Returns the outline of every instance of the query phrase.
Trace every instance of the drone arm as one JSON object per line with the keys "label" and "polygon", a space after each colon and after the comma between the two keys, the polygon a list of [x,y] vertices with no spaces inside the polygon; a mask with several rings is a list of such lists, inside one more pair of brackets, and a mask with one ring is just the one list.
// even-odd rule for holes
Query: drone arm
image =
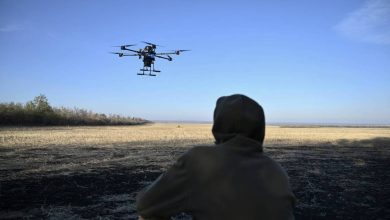
{"label": "drone arm", "polygon": [[134,50],[126,48],[122,48],[120,49],[125,50],[137,53],[137,54],[141,52]]}
{"label": "drone arm", "polygon": [[170,54],[175,55],[180,55],[181,52],[189,51],[191,50],[176,50],[172,52],[157,53],[157,55],[172,55]]}
{"label": "drone arm", "polygon": [[172,58],[170,56],[166,57],[157,55],[154,56],[160,58],[165,59],[171,61],[172,61]]}
{"label": "drone arm", "polygon": [[167,52],[163,53],[158,53],[155,55],[174,55],[177,53],[173,52]]}

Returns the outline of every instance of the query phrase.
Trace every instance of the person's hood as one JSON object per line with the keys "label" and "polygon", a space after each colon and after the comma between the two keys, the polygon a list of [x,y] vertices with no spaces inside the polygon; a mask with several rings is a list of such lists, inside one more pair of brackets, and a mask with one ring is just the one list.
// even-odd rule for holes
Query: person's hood
{"label": "person's hood", "polygon": [[214,122],[212,132],[217,144],[225,142],[239,135],[258,141],[262,144],[264,139],[265,131],[265,118],[263,108],[258,103],[246,96],[237,94],[235,95],[221,97],[217,100],[216,107],[214,111]]}

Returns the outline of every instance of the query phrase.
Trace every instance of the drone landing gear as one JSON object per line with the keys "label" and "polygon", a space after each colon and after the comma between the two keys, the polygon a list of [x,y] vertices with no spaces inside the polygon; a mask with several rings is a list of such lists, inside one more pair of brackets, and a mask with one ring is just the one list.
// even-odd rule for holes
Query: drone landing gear
{"label": "drone landing gear", "polygon": [[[144,68],[139,70],[143,72],[141,73],[137,73],[137,75],[151,76],[155,76],[157,75],[151,73],[154,72],[160,73],[162,71],[158,70],[156,70],[154,69],[154,65],[153,63],[151,68],[149,65],[149,69],[147,66],[144,66]],[[146,73],[144,72],[150,72],[148,73],[144,74]]]}
{"label": "drone landing gear", "polygon": [[153,67],[152,71],[154,72],[158,72],[158,73],[162,71],[159,70],[155,70],[154,65],[154,61],[152,64],[152,69]]}
{"label": "drone landing gear", "polygon": [[151,73],[153,72],[151,71],[156,72],[150,68],[150,69],[145,68],[147,69],[141,69],[139,70],[143,72],[141,73],[137,73],[137,75],[150,76],[156,76],[156,75]]}
{"label": "drone landing gear", "polygon": [[147,74],[141,73],[137,73],[137,75],[151,76],[157,76],[154,74]]}

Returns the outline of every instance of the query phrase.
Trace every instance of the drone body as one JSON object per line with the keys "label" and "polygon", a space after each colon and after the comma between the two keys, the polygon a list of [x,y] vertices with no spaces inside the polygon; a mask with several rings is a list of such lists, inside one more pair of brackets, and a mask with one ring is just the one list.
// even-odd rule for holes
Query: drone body
{"label": "drone body", "polygon": [[[156,49],[158,45],[152,43],[146,42],[142,42],[148,45],[143,49],[135,50],[127,48],[135,45],[123,45],[119,46],[121,50],[121,52],[113,52],[111,53],[116,54],[120,57],[127,56],[138,56],[140,60],[142,57],[143,59],[143,63],[144,65],[142,69],[140,69],[141,73],[137,73],[138,75],[155,76],[157,75],[151,73],[155,73],[162,72],[154,68],[154,63],[156,58],[167,59],[165,60],[171,61],[173,60],[171,56],[169,55],[180,55],[180,53],[186,51],[190,51],[188,50],[175,50],[171,52],[156,53]],[[133,54],[129,54],[124,52],[127,51],[133,52]]]}

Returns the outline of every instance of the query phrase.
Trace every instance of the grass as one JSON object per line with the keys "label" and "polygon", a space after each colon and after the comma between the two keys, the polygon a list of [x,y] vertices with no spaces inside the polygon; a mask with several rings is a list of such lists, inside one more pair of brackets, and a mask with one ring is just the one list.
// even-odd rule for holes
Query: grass
{"label": "grass", "polygon": [[[30,148],[65,147],[69,148],[90,146],[101,147],[107,147],[125,144],[137,144],[142,143],[147,146],[150,143],[170,143],[177,144],[182,142],[185,144],[199,143],[200,144],[213,142],[213,138],[210,124],[173,124],[154,124],[142,126],[101,126],[59,127],[6,127],[0,128],[0,148]],[[266,134],[265,145],[291,145],[302,144],[335,143],[340,140],[360,140],[378,137],[390,137],[390,128],[355,128],[333,127],[297,128],[287,128],[275,126],[268,126]]]}
{"label": "grass", "polygon": [[[159,123],[139,126],[23,127],[0,127],[0,218],[116,218],[120,219],[135,218],[134,202],[137,191],[152,181],[173,163],[176,159],[193,145],[213,145],[213,140],[210,124],[192,124]],[[389,172],[387,167],[390,156],[390,128],[316,127],[288,127],[268,126],[266,131],[265,152],[283,165],[290,177],[291,184],[298,201],[296,216],[301,219],[320,218],[334,218],[365,217],[384,218],[390,215],[390,211],[386,206],[389,202],[390,185],[388,181]]]}
{"label": "grass", "polygon": [[187,124],[183,125],[173,124],[152,124],[141,126],[101,126],[55,127],[6,127],[0,128],[0,147],[4,148],[25,147],[36,147],[43,148],[57,146],[73,147],[90,146],[102,147],[107,145],[112,146],[119,144],[139,143],[141,142],[147,144],[151,142],[175,142],[185,140],[191,140],[198,142],[212,141],[211,130],[211,126],[206,124]]}

